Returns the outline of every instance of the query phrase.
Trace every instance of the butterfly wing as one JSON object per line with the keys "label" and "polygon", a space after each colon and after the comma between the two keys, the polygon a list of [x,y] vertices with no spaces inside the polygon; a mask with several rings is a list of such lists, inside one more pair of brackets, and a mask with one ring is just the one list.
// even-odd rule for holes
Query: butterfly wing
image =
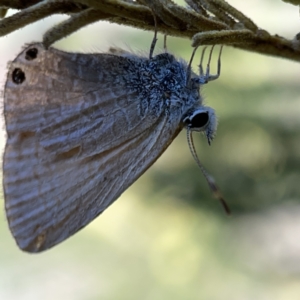
{"label": "butterfly wing", "polygon": [[163,112],[155,116],[140,113],[142,100],[136,90],[128,88],[127,81],[128,76],[137,76],[138,61],[130,58],[108,54],[91,55],[66,53],[55,49],[45,50],[41,44],[33,44],[24,49],[12,63],[9,69],[4,95],[4,114],[6,123],[7,139],[3,162],[3,179],[6,213],[11,231],[21,249],[31,252],[38,252],[49,248],[64,240],[89,223],[104,210],[156,160],[172,141],[181,129],[176,121],[172,123]]}

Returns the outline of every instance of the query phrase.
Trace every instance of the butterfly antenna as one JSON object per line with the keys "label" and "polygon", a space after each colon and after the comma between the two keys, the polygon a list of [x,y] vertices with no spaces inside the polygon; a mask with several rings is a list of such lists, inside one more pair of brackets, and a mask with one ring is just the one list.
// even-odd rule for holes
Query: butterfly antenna
{"label": "butterfly antenna", "polygon": [[220,202],[224,209],[227,215],[231,214],[230,208],[229,207],[225,201],[219,189],[216,184],[214,179],[206,170],[200,161],[195,150],[195,148],[192,135],[192,132],[188,127],[187,132],[187,139],[189,147],[189,148],[194,159],[199,167],[209,186],[215,198]]}
{"label": "butterfly antenna", "polygon": [[198,47],[199,46],[195,47],[192,53],[188,66],[187,77],[186,83],[187,85],[191,77],[191,67],[193,59],[198,48]]}
{"label": "butterfly antenna", "polygon": [[149,59],[152,59],[153,58],[153,54],[154,50],[157,40],[157,19],[155,14],[152,10],[154,21],[154,35],[150,48]]}

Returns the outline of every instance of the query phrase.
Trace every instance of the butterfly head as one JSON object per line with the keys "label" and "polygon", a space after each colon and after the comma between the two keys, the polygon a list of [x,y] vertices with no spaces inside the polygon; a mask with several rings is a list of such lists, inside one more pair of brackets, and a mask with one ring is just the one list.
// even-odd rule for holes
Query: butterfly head
{"label": "butterfly head", "polygon": [[213,139],[214,138],[217,127],[217,119],[215,113],[215,112],[212,108],[202,106],[204,107],[199,107],[187,113],[187,115],[183,118],[183,122],[185,126],[188,130],[202,132],[206,135],[209,145]]}

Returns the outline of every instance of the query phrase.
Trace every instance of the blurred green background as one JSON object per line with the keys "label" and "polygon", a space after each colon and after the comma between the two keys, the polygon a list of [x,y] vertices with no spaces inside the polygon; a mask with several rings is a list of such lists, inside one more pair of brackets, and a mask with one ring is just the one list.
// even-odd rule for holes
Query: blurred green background
{"label": "blurred green background", "polygon": [[[300,300],[300,73],[299,64],[226,47],[222,59],[222,71],[220,79],[205,86],[203,92],[206,104],[214,108],[219,118],[218,132],[214,142],[209,147],[203,135],[193,134],[199,158],[214,177],[232,211],[232,217],[226,216],[218,202],[214,200],[200,171],[189,152],[184,130],[157,162],[104,213],[91,224],[68,240],[48,251],[37,255],[30,255],[22,252],[17,248],[6,223],[4,208],[0,211],[0,299],[88,299],[130,300],[145,299],[158,300],[167,299],[242,300],[247,299]],[[104,51],[111,45],[134,51],[148,53],[153,34],[102,22],[87,27],[55,45],[61,49],[83,52]],[[300,19],[298,8],[280,1],[253,1],[249,2],[229,1],[254,20],[263,29],[291,38],[299,31]],[[46,30],[64,18],[56,17],[47,19],[0,39],[0,83],[2,88],[5,81],[6,64],[18,54],[24,43],[39,41]],[[177,56],[189,60],[192,50],[189,40],[168,38],[168,49]],[[0,143],[2,148],[5,142],[5,134],[3,130]],[[162,49],[162,35],[155,51]],[[199,60],[200,50],[194,61],[195,70]],[[211,71],[216,70],[216,52]]]}

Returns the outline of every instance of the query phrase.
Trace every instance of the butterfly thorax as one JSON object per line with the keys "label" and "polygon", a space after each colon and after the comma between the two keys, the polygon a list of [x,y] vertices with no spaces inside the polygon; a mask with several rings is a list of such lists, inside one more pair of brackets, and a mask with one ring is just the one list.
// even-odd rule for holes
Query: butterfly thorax
{"label": "butterfly thorax", "polygon": [[[138,93],[141,107],[141,115],[152,114],[157,117],[159,115],[164,114],[168,114],[181,119],[186,113],[194,108],[202,105],[202,99],[199,92],[200,84],[194,80],[188,80],[188,67],[186,62],[176,60],[174,56],[168,53],[164,53],[158,55],[151,59],[147,59],[140,61],[139,69],[136,77],[131,79],[128,85]],[[193,73],[192,79],[197,75]],[[160,102],[156,100],[160,98]]]}

